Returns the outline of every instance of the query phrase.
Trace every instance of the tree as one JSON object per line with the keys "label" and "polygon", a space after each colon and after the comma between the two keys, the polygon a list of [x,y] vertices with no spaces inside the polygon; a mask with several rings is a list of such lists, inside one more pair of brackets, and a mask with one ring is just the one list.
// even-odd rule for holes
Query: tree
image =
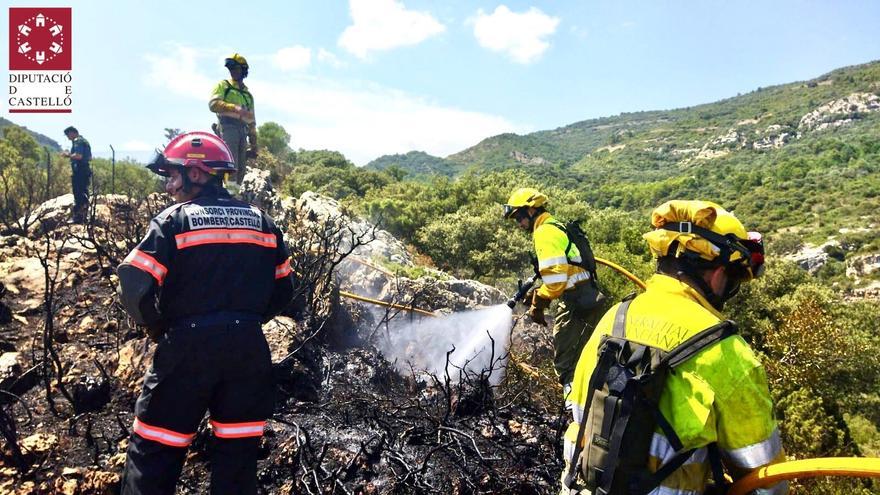
{"label": "tree", "polygon": [[177,128],[164,128],[165,134],[166,139],[169,141],[173,140],[176,137],[181,134],[181,129]]}
{"label": "tree", "polygon": [[281,156],[290,150],[289,145],[291,137],[289,133],[280,125],[274,122],[266,122],[258,127],[258,139],[260,144],[273,154],[277,156]]}

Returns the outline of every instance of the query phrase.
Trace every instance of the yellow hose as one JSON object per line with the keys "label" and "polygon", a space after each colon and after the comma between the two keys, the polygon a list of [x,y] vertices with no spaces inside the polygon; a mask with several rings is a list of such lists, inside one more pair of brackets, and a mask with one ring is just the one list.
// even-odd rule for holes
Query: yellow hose
{"label": "yellow hose", "polygon": [[414,312],[428,316],[437,317],[438,315],[432,312],[412,307],[379,300],[340,290],[339,293],[342,296],[353,299],[377,305],[408,311]]}
{"label": "yellow hose", "polygon": [[636,276],[630,272],[619,265],[610,261],[600,258],[596,257],[595,259],[597,263],[607,266],[617,271],[623,275],[643,290],[647,289],[645,283]]}
{"label": "yellow hose", "polygon": [[880,478],[880,458],[864,458],[850,457],[848,458],[820,458],[800,460],[785,462],[764,467],[756,470],[734,483],[728,492],[728,495],[743,495],[755,489],[775,484],[784,480],[809,478],[823,476],[866,477]]}

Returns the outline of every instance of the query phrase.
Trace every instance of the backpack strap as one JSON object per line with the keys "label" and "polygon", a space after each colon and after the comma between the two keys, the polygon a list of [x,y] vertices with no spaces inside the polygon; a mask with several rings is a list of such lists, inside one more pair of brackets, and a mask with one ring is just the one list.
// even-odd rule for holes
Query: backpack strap
{"label": "backpack strap", "polygon": [[590,281],[594,288],[599,289],[598,282],[598,276],[595,267],[595,262],[588,262],[587,258],[593,259],[594,255],[587,239],[587,245],[589,248],[590,252],[586,253],[580,253],[582,261],[580,262],[574,262],[569,254],[573,243],[569,229],[555,221],[551,221],[546,223],[555,227],[562,231],[566,235],[567,243],[564,253],[569,264],[580,267],[588,272],[590,276]]}
{"label": "backpack strap", "polygon": [[[678,366],[709,346],[722,340],[736,333],[736,326],[734,322],[727,320],[712,326],[693,336],[666,354],[661,360],[661,366],[665,364],[671,368]],[[633,491],[646,494],[661,484],[663,480],[684,464],[692,455],[696,449],[692,449],[678,454],[661,466],[647,482]],[[681,450],[683,446],[677,434],[658,408],[656,412],[656,420],[670,444],[677,451]],[[723,487],[725,483],[717,445],[713,443],[707,446],[708,454],[716,484]]]}
{"label": "backpack strap", "polygon": [[222,80],[226,85],[224,92],[223,100],[225,101],[230,91],[236,91],[240,93],[249,102],[248,106],[253,106],[253,98],[249,91],[246,90],[242,91],[241,89],[233,87],[231,83],[226,79]]}
{"label": "backpack strap", "polygon": [[568,254],[572,245],[572,242],[569,235],[567,230],[564,225],[561,224],[556,221],[550,221],[546,223],[555,227],[562,231],[566,236],[568,243],[565,249],[565,254],[567,258],[569,258]]}
{"label": "backpack strap", "polygon": [[728,337],[735,334],[737,330],[736,324],[730,320],[726,320],[710,327],[694,335],[678,346],[667,353],[664,357],[662,361],[666,363],[673,368],[686,361],[707,347]]}
{"label": "backpack strap", "polygon": [[[564,483],[569,489],[574,486],[577,475],[580,454],[583,450],[583,443],[587,418],[595,390],[599,387],[599,383],[594,383],[591,379],[588,390],[589,390],[580,421],[573,454],[569,464],[569,469],[564,478]],[[612,332],[614,337],[622,337],[625,332],[626,313],[634,297],[631,297],[621,302],[616,313]],[[602,371],[601,373],[593,372],[592,377],[596,377],[598,381],[610,365],[611,353],[604,352],[599,355],[599,361],[596,368]]]}
{"label": "backpack strap", "polygon": [[630,305],[634,298],[630,298],[621,302],[615,315],[612,331],[612,336],[619,338],[625,338],[625,334],[626,314]]}
{"label": "backpack strap", "polygon": [[724,469],[719,448],[717,442],[713,442],[707,446],[708,456],[712,469],[715,486],[715,491],[711,493],[724,494],[730,489],[730,485],[724,475]]}

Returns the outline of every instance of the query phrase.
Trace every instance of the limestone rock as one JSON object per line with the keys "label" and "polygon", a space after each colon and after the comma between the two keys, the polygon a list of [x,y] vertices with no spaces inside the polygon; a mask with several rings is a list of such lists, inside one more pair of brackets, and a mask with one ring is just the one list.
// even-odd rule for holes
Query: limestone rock
{"label": "limestone rock", "polygon": [[832,239],[818,246],[809,245],[805,246],[796,253],[787,256],[784,258],[793,261],[799,265],[803,269],[812,274],[816,273],[818,270],[828,262],[829,256],[825,249],[826,247],[837,246],[841,244],[837,241]]}
{"label": "limestone rock", "polygon": [[813,132],[825,130],[849,124],[858,119],[863,118],[864,114],[880,110],[880,96],[870,93],[853,93],[843,98],[831,101],[804,115],[801,119],[798,126],[798,137],[807,132]]}
{"label": "limestone rock", "polygon": [[253,168],[249,168],[241,184],[239,194],[242,199],[257,206],[272,215],[280,208],[281,204],[280,200],[273,187],[270,178],[270,171]]}
{"label": "limestone rock", "polygon": [[846,262],[846,276],[852,278],[860,278],[877,271],[880,270],[880,253],[876,253],[854,257]]}
{"label": "limestone rock", "polygon": [[789,142],[794,138],[794,131],[787,126],[776,124],[771,124],[763,132],[755,131],[759,138],[752,143],[753,150],[767,150],[780,148]]}
{"label": "limestone rock", "polygon": [[47,433],[36,433],[21,440],[19,444],[23,451],[24,452],[32,454],[42,454],[55,448],[58,444],[58,439],[56,435]]}
{"label": "limestone rock", "polygon": [[120,348],[118,364],[114,374],[120,381],[122,385],[134,393],[139,393],[143,382],[143,377],[146,370],[150,365],[155,346],[150,344],[147,338],[131,339]]}

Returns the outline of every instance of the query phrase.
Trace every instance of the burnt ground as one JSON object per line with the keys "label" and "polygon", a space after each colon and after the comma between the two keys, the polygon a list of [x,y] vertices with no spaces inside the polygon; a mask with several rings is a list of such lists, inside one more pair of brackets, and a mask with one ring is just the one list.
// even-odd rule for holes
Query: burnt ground
{"label": "burnt ground", "polygon": [[[538,379],[511,365],[502,386],[490,388],[486,376],[467,375],[460,381],[443,376],[416,380],[417,372],[402,376],[357,332],[366,317],[355,306],[331,300],[322,291],[312,296],[331,301],[327,315],[295,321],[286,317],[266,330],[276,363],[276,409],[263,439],[258,472],[261,493],[557,493],[560,465],[561,435],[566,423],[552,380]],[[59,225],[27,236],[0,236],[0,270],[5,271],[6,289],[0,291],[0,345],[5,361],[13,360],[0,377],[0,431],[3,435],[0,493],[59,493],[70,494],[117,493],[135,400],[153,348],[126,317],[114,294],[113,253],[99,253],[90,248],[88,237],[105,239],[78,226]],[[177,493],[207,493],[210,433],[205,420],[191,449]],[[514,350],[522,360],[547,356],[546,341],[515,339]],[[58,260],[57,287],[47,305],[44,289],[45,273],[35,256],[47,252],[51,275]],[[129,239],[112,239],[121,254],[140,236],[132,234]],[[42,250],[46,238],[67,241],[64,248]],[[458,370],[449,370],[450,377],[458,378]]]}

